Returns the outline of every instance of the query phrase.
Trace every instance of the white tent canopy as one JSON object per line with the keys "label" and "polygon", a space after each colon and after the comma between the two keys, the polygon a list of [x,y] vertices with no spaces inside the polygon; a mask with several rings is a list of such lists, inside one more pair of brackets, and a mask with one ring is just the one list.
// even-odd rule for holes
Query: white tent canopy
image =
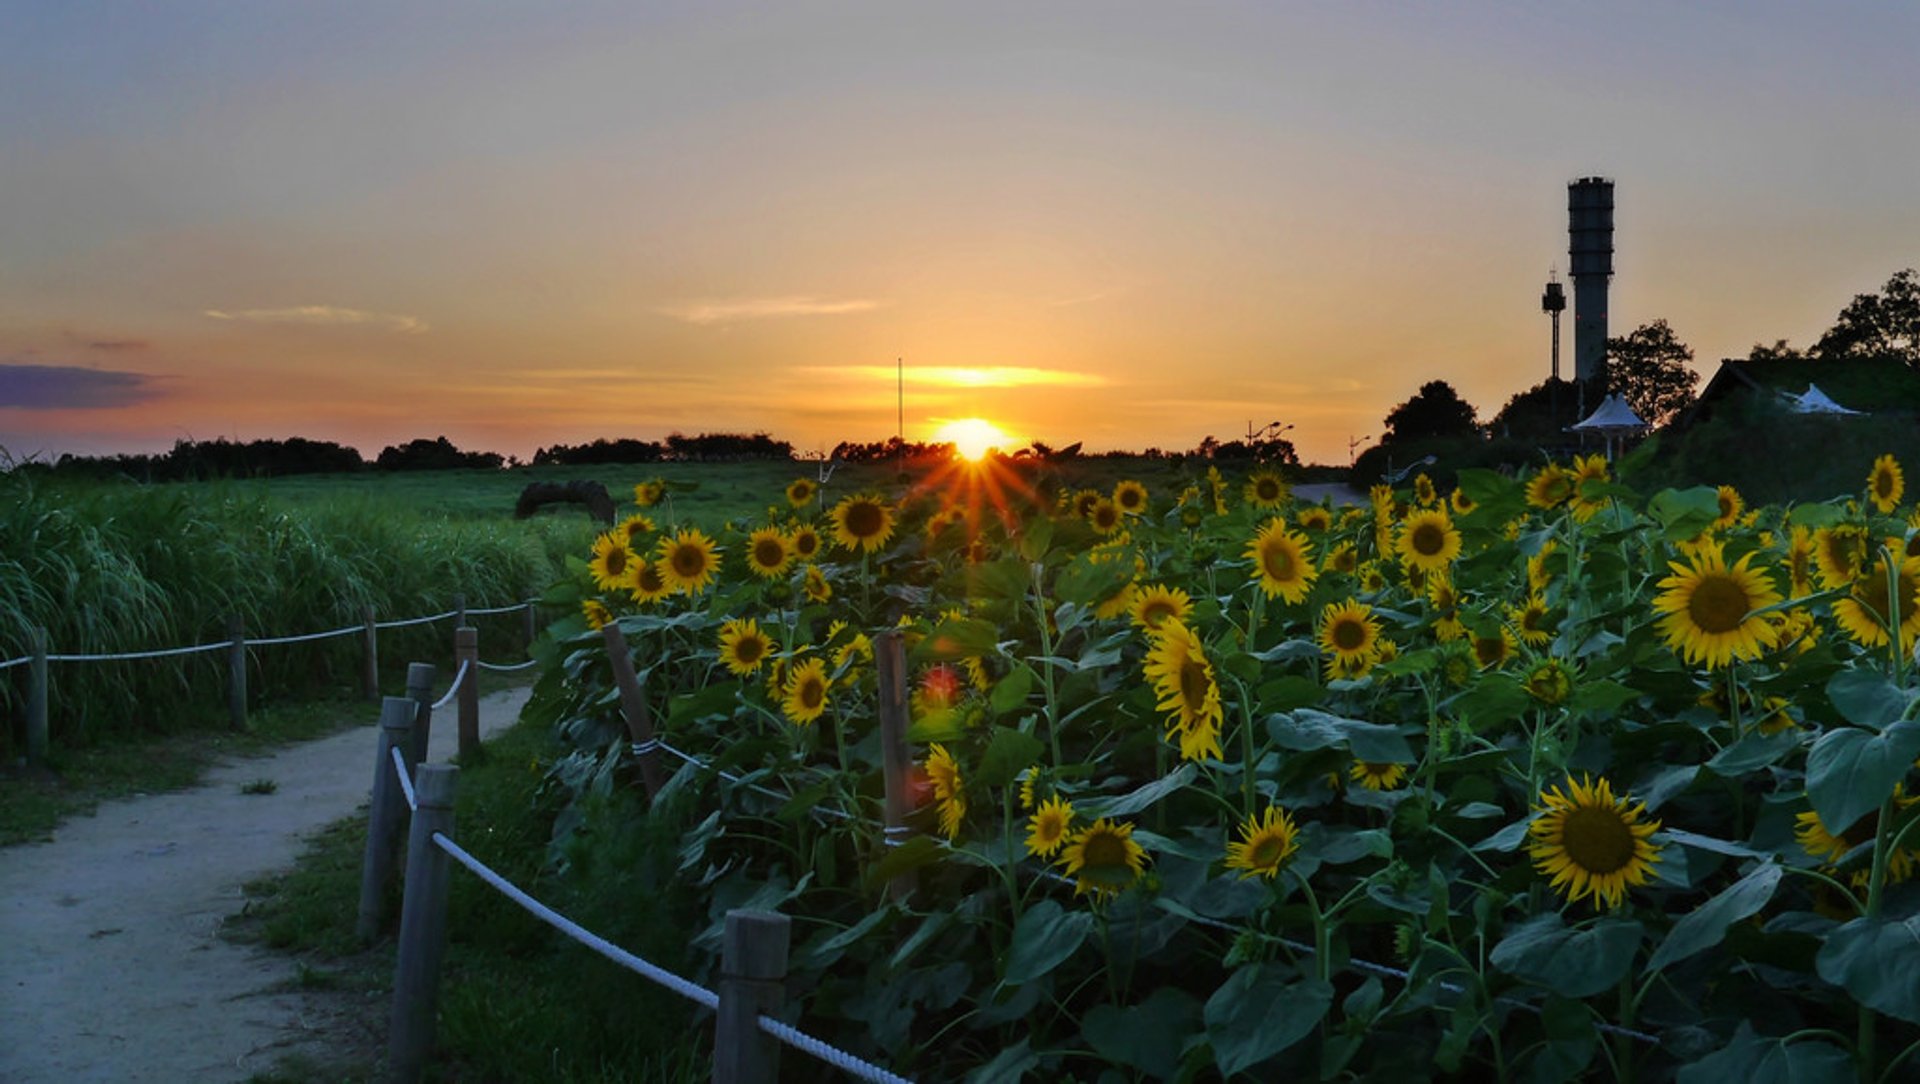
{"label": "white tent canopy", "polygon": [[1611,433],[1639,432],[1648,428],[1647,423],[1637,415],[1620,395],[1609,395],[1589,417],[1573,425],[1571,429]]}
{"label": "white tent canopy", "polygon": [[1805,393],[1797,396],[1790,393],[1783,393],[1794,411],[1803,414],[1821,414],[1854,415],[1863,413],[1842,406],[1830,398],[1814,384],[1810,382]]}

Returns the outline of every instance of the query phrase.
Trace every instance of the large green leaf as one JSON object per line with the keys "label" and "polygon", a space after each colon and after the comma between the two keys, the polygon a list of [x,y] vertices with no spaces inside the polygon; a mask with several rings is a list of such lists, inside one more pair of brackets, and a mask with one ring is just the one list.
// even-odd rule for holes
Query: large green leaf
{"label": "large green leaf", "polygon": [[1615,918],[1601,919],[1586,927],[1566,927],[1557,912],[1549,912],[1526,920],[1512,928],[1490,956],[1493,963],[1506,973],[1572,998],[1588,997],[1614,987],[1628,971],[1644,931],[1638,922]]}
{"label": "large green leaf", "polygon": [[1784,874],[1784,869],[1775,863],[1760,866],[1679,920],[1650,959],[1646,969],[1653,971],[1712,947],[1722,941],[1729,926],[1758,912],[1772,897]]}
{"label": "large green leaf", "polygon": [[1791,729],[1770,735],[1751,733],[1727,748],[1723,749],[1707,762],[1706,767],[1723,778],[1733,779],[1778,762],[1799,746],[1802,737],[1797,731]]}
{"label": "large green leaf", "polygon": [[995,715],[1005,715],[1024,706],[1036,680],[1033,670],[1024,663],[1016,662],[1005,676],[996,682],[989,695],[989,704]]}
{"label": "large green leaf", "polygon": [[1655,494],[1648,503],[1648,513],[1660,523],[1668,541],[1678,541],[1693,538],[1706,529],[1719,515],[1718,490],[1714,487],[1698,486],[1682,490],[1666,489]]}
{"label": "large green leaf", "polygon": [[1826,689],[1828,697],[1843,717],[1854,724],[1876,730],[1882,730],[1901,717],[1909,704],[1908,695],[1879,673],[1864,669],[1847,669],[1836,673],[1828,683]]}
{"label": "large green leaf", "polygon": [[1009,1081],[1020,1081],[1029,1072],[1039,1067],[1040,1059],[1032,1050],[1027,1039],[1022,1039],[1015,1045],[1005,1049],[992,1060],[976,1069],[966,1077],[969,1084],[1002,1084]]}
{"label": "large green leaf", "polygon": [[916,661],[955,660],[967,657],[981,657],[993,655],[998,651],[998,629],[992,623],[970,618],[952,618],[941,622],[914,648],[913,655]]}
{"label": "large green leaf", "polygon": [[1914,1023],[1920,1023],[1920,915],[1901,920],[1857,918],[1831,932],[1815,959],[1819,977],[1844,988],[1855,999],[1875,1010]]}
{"label": "large green leaf", "polygon": [[1008,785],[1036,760],[1045,747],[1043,743],[1033,736],[1011,728],[996,727],[976,775],[977,781],[990,788]]}
{"label": "large green leaf", "polygon": [[1093,927],[1094,919],[1090,913],[1078,911],[1068,912],[1053,900],[1044,900],[1026,911],[1015,925],[1006,965],[1004,980],[1008,985],[1019,985],[1048,974],[1072,955],[1086,939]]}
{"label": "large green leaf", "polygon": [[1378,763],[1414,763],[1418,758],[1397,727],[1341,717],[1308,708],[1271,715],[1268,721],[1269,733],[1280,746],[1297,751],[1310,751],[1327,748],[1345,748],[1360,760]]}
{"label": "large green leaf", "polygon": [[1085,816],[1096,818],[1127,816],[1137,813],[1182,788],[1193,779],[1196,770],[1192,762],[1186,762],[1159,780],[1146,784],[1127,794],[1113,798],[1090,798],[1077,803]]}
{"label": "large green leaf", "polygon": [[1732,1040],[1725,1047],[1678,1070],[1677,1084],[1723,1084],[1729,1080],[1747,1084],[1850,1084],[1858,1080],[1852,1057],[1845,1049],[1819,1039],[1789,1043],[1780,1038],[1757,1036],[1748,1022],[1741,1022]]}
{"label": "large green leaf", "polygon": [[1242,966],[1219,987],[1206,1004],[1204,1015],[1208,1039],[1222,1075],[1231,1076],[1281,1052],[1309,1034],[1327,1012],[1334,994],[1331,985],[1316,979],[1298,980],[1291,969],[1271,962]]}
{"label": "large green leaf", "polygon": [[1181,1065],[1184,1041],[1195,1030],[1202,1010],[1197,1000],[1176,987],[1165,986],[1155,990],[1144,1002],[1122,1009],[1103,1003],[1088,1011],[1082,1023],[1082,1034],[1094,1051],[1107,1060],[1125,1068],[1136,1069],[1161,1080],[1175,1076]]}
{"label": "large green leaf", "polygon": [[1829,832],[1842,833],[1864,815],[1880,807],[1920,753],[1920,722],[1905,721],[1893,724],[1877,734],[1865,729],[1848,727],[1835,729],[1821,736],[1807,757],[1807,791],[1814,808]]}

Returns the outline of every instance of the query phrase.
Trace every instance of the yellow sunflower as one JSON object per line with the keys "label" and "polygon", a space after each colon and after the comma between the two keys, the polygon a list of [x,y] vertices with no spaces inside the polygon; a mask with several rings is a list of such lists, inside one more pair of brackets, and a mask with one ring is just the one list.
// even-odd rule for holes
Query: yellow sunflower
{"label": "yellow sunflower", "polygon": [[1115,486],[1111,499],[1121,513],[1131,516],[1143,515],[1148,509],[1148,490],[1142,483],[1132,480],[1123,480]]}
{"label": "yellow sunflower", "polygon": [[880,549],[892,536],[895,524],[893,510],[883,498],[872,494],[858,494],[842,499],[832,510],[835,541],[844,548],[872,553]]}
{"label": "yellow sunflower", "polygon": [[643,605],[658,601],[672,594],[675,587],[667,580],[662,563],[636,558],[631,593],[633,601]]}
{"label": "yellow sunflower", "polygon": [[1169,713],[1167,728],[1178,737],[1182,759],[1195,760],[1210,755],[1217,759],[1222,755],[1218,740],[1223,714],[1219,688],[1201,640],[1195,633],[1176,620],[1163,620],[1144,662],[1144,676],[1153,683],[1159,699],[1157,710]]}
{"label": "yellow sunflower", "polygon": [[1250,816],[1236,827],[1240,840],[1226,843],[1225,866],[1230,869],[1239,869],[1243,880],[1255,877],[1275,878],[1299,846],[1298,829],[1289,812],[1278,806],[1268,806],[1260,816]]}
{"label": "yellow sunflower", "polygon": [[1471,647],[1477,664],[1481,670],[1497,669],[1513,658],[1516,647],[1515,638],[1510,630],[1502,625],[1491,635],[1474,634],[1471,638]]}
{"label": "yellow sunflower", "polygon": [[1455,514],[1463,516],[1473,511],[1477,506],[1473,500],[1465,493],[1464,489],[1456,487],[1450,495],[1449,502]]}
{"label": "yellow sunflower", "polygon": [[1522,680],[1523,687],[1532,698],[1545,706],[1554,707],[1565,703],[1572,695],[1573,675],[1567,666],[1558,659],[1546,658],[1535,663]]}
{"label": "yellow sunflower", "polygon": [[1065,845],[1074,814],[1072,805],[1063,799],[1052,797],[1042,802],[1029,819],[1029,830],[1026,840],[1026,850],[1030,855],[1049,859]]}
{"label": "yellow sunflower", "polygon": [[1269,468],[1263,468],[1251,474],[1245,486],[1245,495],[1248,502],[1257,508],[1266,509],[1276,509],[1286,502],[1290,494],[1290,487],[1279,473]]}
{"label": "yellow sunflower", "polygon": [[662,538],[658,548],[660,571],[673,589],[688,594],[696,594],[713,581],[719,566],[719,558],[713,541],[697,528],[679,530],[672,538]]}
{"label": "yellow sunflower", "polygon": [[1744,500],[1736,489],[1729,485],[1720,485],[1717,489],[1717,495],[1719,514],[1712,524],[1712,529],[1725,529],[1733,527],[1740,522],[1745,506]]}
{"label": "yellow sunflower", "polygon": [[964,793],[962,776],[957,762],[943,745],[936,743],[930,745],[925,767],[937,807],[941,831],[951,840],[956,838],[967,810],[967,803]]}
{"label": "yellow sunflower", "polygon": [[1554,634],[1554,623],[1544,600],[1538,593],[1530,594],[1525,604],[1508,608],[1508,616],[1519,639],[1531,647],[1544,647],[1552,641]]}
{"label": "yellow sunflower", "polygon": [[1295,522],[1299,529],[1304,531],[1325,532],[1332,527],[1332,517],[1329,509],[1320,505],[1305,506],[1297,512]]}
{"label": "yellow sunflower", "polygon": [[1595,782],[1583,777],[1582,781],[1566,780],[1566,789],[1551,788],[1540,796],[1539,815],[1530,826],[1528,852],[1538,872],[1551,877],[1551,887],[1561,891],[1571,904],[1591,895],[1597,906],[1617,907],[1624,903],[1627,888],[1646,884],[1652,867],[1660,861],[1661,848],[1649,838],[1661,827],[1658,820],[1641,820],[1645,805],[1631,803],[1627,797],[1616,798],[1604,776]]}
{"label": "yellow sunflower", "polygon": [[821,603],[828,602],[834,593],[831,585],[817,565],[807,565],[802,588],[809,602]]}
{"label": "yellow sunflower", "polygon": [[1245,555],[1254,562],[1253,574],[1267,598],[1281,597],[1291,604],[1304,600],[1318,572],[1310,558],[1311,544],[1305,537],[1289,530],[1283,519],[1275,518],[1269,521],[1249,544]]}
{"label": "yellow sunflower", "polygon": [[1079,518],[1085,519],[1090,517],[1094,507],[1103,497],[1098,491],[1091,489],[1082,489],[1076,491],[1069,497],[1064,498],[1073,515]]}
{"label": "yellow sunflower", "polygon": [[1396,789],[1404,783],[1407,775],[1405,767],[1399,764],[1357,761],[1349,768],[1349,777],[1367,790],[1384,791]]}
{"label": "yellow sunflower", "polygon": [[593,547],[593,555],[587,565],[597,589],[608,591],[631,588],[634,574],[635,555],[628,546],[625,534],[617,530],[598,536]]}
{"label": "yellow sunflower", "polygon": [[1358,567],[1358,552],[1350,542],[1340,541],[1327,551],[1321,563],[1321,571],[1331,571],[1350,575],[1355,573]]}
{"label": "yellow sunflower", "polygon": [[1075,894],[1092,893],[1101,896],[1114,895],[1144,875],[1145,850],[1132,839],[1133,825],[1100,817],[1092,825],[1074,832],[1068,838],[1061,858],[1067,874],[1076,878]]}
{"label": "yellow sunflower", "polygon": [[810,563],[819,552],[821,541],[818,531],[810,524],[802,524],[793,528],[788,537],[789,545],[796,560]]}
{"label": "yellow sunflower", "polygon": [[[1821,861],[1829,869],[1836,867],[1847,854],[1856,848],[1872,843],[1878,833],[1879,813],[1877,809],[1869,812],[1842,832],[1836,833],[1822,821],[1817,812],[1810,810],[1796,814],[1795,838],[1805,853]],[[1901,883],[1911,878],[1919,853],[1905,848],[1889,850],[1887,867],[1888,883]],[[1913,804],[1916,799],[1906,797],[1902,788],[1895,787],[1895,809],[1903,809]],[[1856,887],[1865,885],[1868,871],[1862,867],[1854,876]]]}
{"label": "yellow sunflower", "polygon": [[749,537],[746,556],[750,571],[764,579],[773,579],[782,575],[790,566],[793,560],[787,536],[776,527],[765,527],[753,531]]}
{"label": "yellow sunflower", "polygon": [[734,674],[744,677],[755,673],[776,649],[773,641],[760,630],[754,618],[740,618],[724,622],[719,635],[719,659]]}
{"label": "yellow sunflower", "polygon": [[1413,490],[1416,504],[1422,507],[1431,507],[1439,503],[1437,492],[1431,478],[1424,472],[1420,472],[1415,479]]}
{"label": "yellow sunflower", "polygon": [[641,537],[655,531],[655,524],[647,515],[637,513],[628,517],[615,528],[615,532],[623,534],[629,547],[638,551]]}
{"label": "yellow sunflower", "polygon": [[1087,521],[1098,534],[1105,536],[1112,535],[1121,528],[1122,517],[1119,507],[1111,500],[1105,497],[1097,497],[1093,502],[1086,516]]}
{"label": "yellow sunflower", "polygon": [[782,711],[790,721],[798,725],[807,725],[817,720],[826,710],[831,684],[826,672],[825,659],[811,658],[792,665],[787,675],[782,702]]}
{"label": "yellow sunflower", "polygon": [[[1855,581],[1850,596],[1834,601],[1832,611],[1836,622],[1857,642],[1868,647],[1885,646],[1889,641],[1888,629],[1893,623],[1894,607],[1889,604],[1889,579],[1885,558],[1876,558],[1870,570]],[[1909,653],[1920,634],[1920,557],[1902,556],[1898,558],[1898,576],[1892,597],[1898,600],[1900,651]],[[1888,544],[1898,554],[1899,539],[1891,539]]]}
{"label": "yellow sunflower", "polygon": [[582,602],[582,614],[590,628],[597,631],[615,619],[606,606],[599,599],[589,599]]}
{"label": "yellow sunflower", "polygon": [[1749,566],[1753,553],[1745,554],[1731,567],[1726,565],[1718,543],[1707,543],[1686,564],[1670,563],[1673,573],[1659,582],[1661,592],[1652,603],[1655,611],[1664,615],[1657,622],[1669,645],[1681,653],[1687,662],[1717,668],[1727,666],[1735,659],[1749,659],[1761,655],[1770,639],[1768,621],[1751,613],[1782,600],[1766,572]]}
{"label": "yellow sunflower", "polygon": [[1431,573],[1444,572],[1461,553],[1461,537],[1445,510],[1430,508],[1415,511],[1402,523],[1397,546],[1403,564]]}
{"label": "yellow sunflower", "polygon": [[1526,500],[1529,505],[1545,510],[1551,510],[1563,504],[1573,496],[1573,475],[1557,464],[1548,464],[1530,479],[1526,487]]}
{"label": "yellow sunflower", "polygon": [[820,488],[815,481],[805,478],[798,478],[791,482],[785,489],[786,500],[793,509],[803,509],[814,500]]}
{"label": "yellow sunflower", "polygon": [[1904,479],[1902,469],[1893,455],[1883,454],[1875,460],[1868,479],[1868,493],[1877,511],[1883,514],[1890,514],[1899,506],[1904,492]]}
{"label": "yellow sunflower", "polygon": [[1321,650],[1329,656],[1329,667],[1338,667],[1346,674],[1358,676],[1370,668],[1375,656],[1375,647],[1380,628],[1372,615],[1372,608],[1351,598],[1342,603],[1329,604],[1322,610],[1318,639]]}
{"label": "yellow sunflower", "polygon": [[1794,526],[1786,548],[1784,561],[1792,596],[1799,599],[1814,592],[1813,580],[1816,573],[1815,548],[1812,534],[1804,526]]}
{"label": "yellow sunflower", "polygon": [[1572,495],[1569,500],[1570,511],[1576,522],[1586,522],[1606,506],[1606,498],[1589,492],[1590,487],[1596,489],[1610,481],[1608,465],[1604,455],[1596,454],[1576,458],[1572,472]]}
{"label": "yellow sunflower", "polygon": [[1815,564],[1820,584],[1823,588],[1834,589],[1850,586],[1866,561],[1869,537],[1865,529],[1857,525],[1845,524],[1817,529],[1813,539]]}
{"label": "yellow sunflower", "polygon": [[1134,592],[1130,611],[1133,623],[1150,631],[1157,630],[1167,618],[1183,624],[1190,614],[1192,607],[1190,596],[1181,588],[1171,588],[1158,584],[1149,584]]}
{"label": "yellow sunflower", "polygon": [[1553,558],[1559,548],[1553,540],[1548,540],[1542,544],[1539,551],[1528,559],[1527,566],[1528,581],[1530,590],[1537,593],[1545,590],[1553,581]]}
{"label": "yellow sunflower", "polygon": [[635,504],[640,507],[649,507],[657,503],[664,498],[666,491],[666,485],[663,480],[656,478],[636,484],[633,489]]}

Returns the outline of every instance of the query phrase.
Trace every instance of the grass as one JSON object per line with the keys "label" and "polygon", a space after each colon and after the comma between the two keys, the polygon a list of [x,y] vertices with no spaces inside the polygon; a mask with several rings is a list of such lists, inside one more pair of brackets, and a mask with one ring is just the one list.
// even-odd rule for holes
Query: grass
{"label": "grass", "polygon": [[[429,1079],[533,1080],[566,1082],[705,1080],[710,1074],[711,1025],[680,999],[570,943],[464,872],[454,869],[449,902],[449,942],[440,992],[439,1051]],[[636,808],[625,810],[621,828],[571,853],[572,873],[563,879],[550,873],[548,845],[557,804],[541,791],[545,768],[559,749],[541,728],[521,724],[490,742],[483,762],[462,767],[456,813],[459,840],[470,852],[577,921],[668,969],[689,975],[684,938],[677,931],[695,923],[697,903],[674,880],[679,825],[671,813],[654,819]],[[392,893],[388,936],[367,949],[354,936],[365,822],[363,813],[335,824],[319,835],[293,871],[248,884],[246,909],[228,923],[228,936],[298,956],[298,986],[359,1007],[367,1027],[384,1036],[390,997],[399,891]],[[383,1050],[348,1050],[343,1063],[289,1063],[258,1079],[280,1081],[374,1079]]]}

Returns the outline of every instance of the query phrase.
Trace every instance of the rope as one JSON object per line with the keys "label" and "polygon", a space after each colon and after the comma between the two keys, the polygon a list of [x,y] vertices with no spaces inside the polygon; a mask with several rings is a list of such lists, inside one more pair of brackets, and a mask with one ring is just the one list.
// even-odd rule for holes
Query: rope
{"label": "rope", "polygon": [[401,750],[397,745],[390,748],[391,759],[409,810],[417,810],[417,800],[413,784],[405,765],[404,758]]}
{"label": "rope", "polygon": [[[713,769],[702,760],[681,751],[660,739],[652,739],[651,745],[678,757],[684,762],[706,770],[714,770],[719,777],[761,795],[785,802],[792,801],[793,795],[780,792],[758,784],[746,783],[742,777],[724,770]],[[827,816],[846,821],[855,820],[853,815],[838,809],[816,805],[808,810],[815,815]],[[645,743],[635,743],[633,750],[636,755],[643,755],[654,750]]]}
{"label": "rope", "polygon": [[459,847],[453,840],[439,832],[432,837],[435,844],[474,874],[538,919],[609,960],[709,1009],[718,1009],[717,994],[618,947],[548,908]]}
{"label": "rope", "polygon": [[185,655],[224,649],[231,647],[232,641],[224,641],[187,647],[128,653],[102,654],[49,654],[46,658],[51,662],[87,662],[132,660]]}
{"label": "rope", "polygon": [[482,661],[478,663],[481,669],[496,672],[509,672],[523,670],[536,665],[538,660],[530,659],[517,664],[492,664]]}
{"label": "rope", "polygon": [[909,1080],[880,1067],[864,1061],[848,1053],[763,1014],[758,1017],[759,1028],[776,1039],[840,1069],[857,1078],[877,1084],[913,1084]]}
{"label": "rope", "polygon": [[24,656],[18,658],[2,661],[0,661],[0,670],[4,670],[9,668],[27,663],[32,661],[33,656]]}
{"label": "rope", "polygon": [[467,660],[462,660],[460,667],[447,692],[430,706],[431,710],[438,710],[453,700],[462,683],[467,677],[469,673],[469,664]]}
{"label": "rope", "polygon": [[289,644],[318,640],[356,633],[364,633],[365,625],[356,625],[330,631],[300,635],[260,639],[248,639],[244,642],[250,646]]}
{"label": "rope", "polygon": [[456,616],[459,612],[451,610],[440,614],[417,618],[376,623],[375,627],[381,629],[396,628],[433,623],[447,618]]}
{"label": "rope", "polygon": [[528,600],[523,602],[507,606],[491,608],[470,608],[465,611],[469,616],[480,615],[490,615],[516,612],[530,608],[535,604],[533,600]]}

